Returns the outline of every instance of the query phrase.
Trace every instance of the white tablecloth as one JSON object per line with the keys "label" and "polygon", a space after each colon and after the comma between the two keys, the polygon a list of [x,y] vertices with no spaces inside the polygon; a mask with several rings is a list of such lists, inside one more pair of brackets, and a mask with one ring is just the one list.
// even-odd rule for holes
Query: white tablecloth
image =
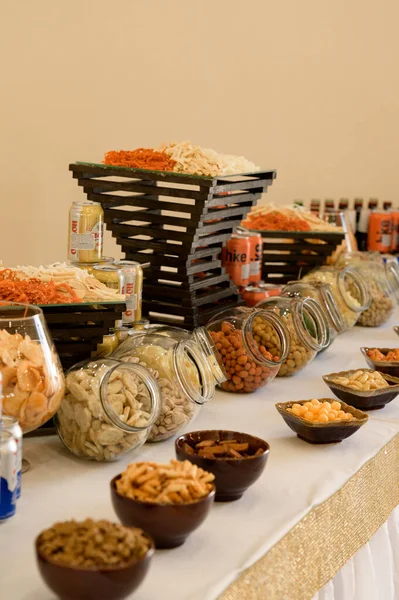
{"label": "white tablecloth", "polygon": [[[392,328],[398,321],[398,314],[385,327],[377,329],[354,328],[337,339],[331,347],[300,373],[290,379],[280,378],[256,394],[239,396],[221,393],[201,411],[195,423],[186,430],[221,428],[248,432],[266,439],[271,445],[270,458],[263,476],[238,502],[215,505],[206,521],[179,549],[157,552],[147,578],[133,598],[140,600],[214,600],[230,585],[241,572],[262,556],[314,507],[327,499],[399,432],[399,398],[383,410],[370,413],[370,421],[352,437],[337,445],[313,446],[298,439],[285,424],[273,405],[277,402],[317,397],[331,397],[331,393],[320,377],[323,373],[366,366],[359,350],[361,345],[398,346],[399,341]],[[56,437],[25,440],[24,451],[33,468],[23,476],[23,489],[16,516],[0,526],[0,550],[1,564],[0,597],[12,600],[48,600],[53,597],[41,581],[34,561],[33,540],[41,530],[58,520],[87,517],[115,519],[110,499],[109,480],[134,459],[166,461],[174,455],[173,440],[158,444],[146,445],[138,452],[116,463],[98,464],[76,459],[64,449]],[[331,597],[331,585],[340,591],[338,579],[319,594],[318,600],[353,600],[337,592]],[[362,581],[360,561],[357,556],[352,560],[358,581]],[[384,596],[374,596],[372,600],[389,600],[394,597],[390,591]],[[362,552],[367,555],[374,543],[374,538]],[[371,598],[359,594],[353,598],[364,600]]]}

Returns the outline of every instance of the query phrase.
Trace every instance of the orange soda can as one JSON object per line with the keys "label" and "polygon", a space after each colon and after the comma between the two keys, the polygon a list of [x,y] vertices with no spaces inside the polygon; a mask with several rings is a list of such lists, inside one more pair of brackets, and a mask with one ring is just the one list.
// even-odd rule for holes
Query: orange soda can
{"label": "orange soda can", "polygon": [[391,246],[390,248],[391,252],[395,252],[399,250],[399,212],[397,211],[393,211],[392,213],[391,211],[392,223],[392,231]]}
{"label": "orange soda can", "polygon": [[262,269],[263,246],[263,242],[261,234],[249,233],[250,243],[250,266],[249,283],[257,283],[261,281]]}
{"label": "orange soda can", "polygon": [[375,211],[370,214],[368,229],[367,246],[368,250],[379,251],[377,252],[386,253],[391,249],[392,232],[392,215],[388,212],[379,212]]}
{"label": "orange soda can", "polygon": [[251,286],[247,286],[241,293],[242,298],[245,302],[247,307],[253,307],[260,302],[264,300],[269,296],[268,292],[257,287]]}
{"label": "orange soda can", "polygon": [[238,286],[245,286],[249,283],[250,267],[250,240],[249,236],[235,233],[226,243],[222,250],[222,265],[233,281]]}

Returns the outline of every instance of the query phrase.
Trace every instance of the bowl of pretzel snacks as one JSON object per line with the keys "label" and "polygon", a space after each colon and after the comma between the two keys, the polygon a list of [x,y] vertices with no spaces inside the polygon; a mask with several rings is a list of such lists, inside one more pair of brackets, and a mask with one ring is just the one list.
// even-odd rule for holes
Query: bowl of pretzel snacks
{"label": "bowl of pretzel snacks", "polygon": [[270,448],[266,441],[248,434],[224,430],[206,430],[188,433],[180,436],[175,443],[175,449],[178,460],[183,461],[188,460],[198,467],[204,469],[215,476],[216,493],[215,500],[221,502],[238,500],[243,494],[260,476],[265,468]]}
{"label": "bowl of pretzel snacks", "polygon": [[150,534],[155,542],[156,548],[172,548],[182,545],[190,533],[199,527],[208,514],[215,497],[214,475],[199,468],[188,461],[180,462],[172,459],[168,464],[149,462],[131,463],[123,472],[111,480],[111,496],[114,509],[123,525],[139,527]]}

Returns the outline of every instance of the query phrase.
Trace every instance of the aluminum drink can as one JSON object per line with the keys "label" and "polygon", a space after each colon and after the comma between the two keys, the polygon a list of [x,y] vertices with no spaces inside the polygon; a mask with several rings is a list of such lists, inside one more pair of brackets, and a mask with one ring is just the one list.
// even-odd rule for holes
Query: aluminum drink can
{"label": "aluminum drink can", "polygon": [[369,220],[367,242],[367,247],[369,251],[372,250],[382,253],[386,253],[390,250],[392,238],[392,215],[388,212],[372,212],[370,215]]}
{"label": "aluminum drink can", "polygon": [[266,299],[269,295],[267,291],[257,287],[251,286],[247,286],[241,294],[242,297],[248,307],[254,307],[257,303]]}
{"label": "aluminum drink can", "polygon": [[68,260],[72,262],[91,262],[96,263],[101,261],[103,250],[103,241],[104,213],[101,204],[97,202],[85,201],[79,201],[72,204],[69,214],[68,239]]}
{"label": "aluminum drink can", "polygon": [[17,419],[14,417],[8,416],[3,414],[2,419],[0,422],[0,436],[2,431],[6,431],[12,434],[16,442],[17,446],[17,498],[19,498],[21,494],[21,487],[22,465],[22,430]]}
{"label": "aluminum drink can", "polygon": [[250,266],[250,239],[248,235],[233,234],[222,249],[222,265],[233,281],[238,286],[245,286],[249,284]]}
{"label": "aluminum drink can", "polygon": [[257,283],[261,281],[262,270],[263,248],[263,240],[261,234],[249,233],[250,243],[250,264],[249,283]]}
{"label": "aluminum drink can", "polygon": [[122,271],[120,267],[115,266],[115,264],[108,264],[106,265],[94,265],[92,271],[92,275],[99,281],[103,283],[108,287],[112,289],[117,290],[120,294],[123,288],[124,282],[124,276]]}
{"label": "aluminum drink can", "polygon": [[141,320],[142,312],[142,300],[143,278],[143,271],[140,263],[138,262],[126,260],[122,260],[118,261],[115,261],[114,265],[123,271],[123,283],[120,293],[125,294],[126,302],[126,310],[122,316],[122,323],[133,323]]}
{"label": "aluminum drink can", "polygon": [[391,212],[392,222],[392,233],[391,246],[390,250],[393,252],[397,252],[399,249],[399,212],[397,211],[393,211]]}
{"label": "aluminum drink can", "polygon": [[17,444],[13,435],[9,432],[2,429],[0,432],[0,521],[8,519],[15,514],[17,497]]}

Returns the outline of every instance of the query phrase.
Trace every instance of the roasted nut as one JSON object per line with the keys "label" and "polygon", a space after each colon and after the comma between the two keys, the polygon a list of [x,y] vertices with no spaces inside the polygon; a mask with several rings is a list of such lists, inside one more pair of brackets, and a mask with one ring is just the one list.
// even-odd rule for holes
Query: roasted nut
{"label": "roasted nut", "polygon": [[381,290],[376,282],[369,280],[367,283],[371,296],[372,300],[369,308],[362,313],[359,318],[358,323],[360,325],[368,327],[376,327],[381,325],[387,321],[393,313],[395,306],[392,298],[391,298]]}
{"label": "roasted nut", "polygon": [[304,345],[299,338],[296,332],[293,322],[291,313],[281,316],[289,331],[291,338],[291,349],[287,359],[283,362],[277,375],[279,377],[286,377],[292,375],[304,367],[313,359],[316,354],[316,351]]}

